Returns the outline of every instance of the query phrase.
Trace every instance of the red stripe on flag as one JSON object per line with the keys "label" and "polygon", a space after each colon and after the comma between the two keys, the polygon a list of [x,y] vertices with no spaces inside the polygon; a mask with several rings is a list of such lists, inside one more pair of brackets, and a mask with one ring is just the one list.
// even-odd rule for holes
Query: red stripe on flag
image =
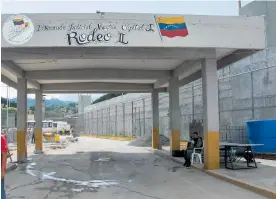
{"label": "red stripe on flag", "polygon": [[162,36],[164,36],[172,38],[177,36],[184,37],[188,35],[188,30],[186,29],[182,29],[178,30],[160,30]]}

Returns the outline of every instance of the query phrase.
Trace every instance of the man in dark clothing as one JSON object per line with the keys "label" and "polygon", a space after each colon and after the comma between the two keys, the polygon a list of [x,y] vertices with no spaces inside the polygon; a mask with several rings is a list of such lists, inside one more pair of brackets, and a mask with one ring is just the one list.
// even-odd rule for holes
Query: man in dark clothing
{"label": "man in dark clothing", "polygon": [[31,139],[31,143],[33,143],[34,145],[35,141],[35,133],[33,128],[30,128],[30,132],[32,136]]}
{"label": "man in dark clothing", "polygon": [[188,149],[184,150],[184,155],[185,163],[182,165],[188,167],[191,165],[191,156],[193,152],[194,147],[195,148],[199,148],[203,147],[203,141],[201,137],[199,136],[197,132],[194,132],[191,137],[191,141],[188,143],[187,148]]}

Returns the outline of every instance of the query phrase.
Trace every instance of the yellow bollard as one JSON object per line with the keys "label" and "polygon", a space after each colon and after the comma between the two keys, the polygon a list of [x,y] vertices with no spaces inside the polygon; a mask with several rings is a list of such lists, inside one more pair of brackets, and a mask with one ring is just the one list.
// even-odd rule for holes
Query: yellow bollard
{"label": "yellow bollard", "polygon": [[55,135],[55,142],[58,142],[59,144],[60,140],[60,136],[59,135]]}

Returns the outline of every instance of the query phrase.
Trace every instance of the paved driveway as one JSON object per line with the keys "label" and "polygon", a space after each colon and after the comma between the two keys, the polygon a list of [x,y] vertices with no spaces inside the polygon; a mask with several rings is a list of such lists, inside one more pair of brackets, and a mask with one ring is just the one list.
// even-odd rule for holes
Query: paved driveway
{"label": "paved driveway", "polygon": [[157,156],[153,154],[147,149],[130,146],[125,142],[88,138],[80,138],[78,143],[72,143],[65,149],[49,150],[43,155],[33,155],[29,164],[19,166],[18,169],[7,174],[6,179],[8,198],[45,199],[65,198],[88,199],[94,198],[105,199],[122,199],[126,198],[137,199],[149,198],[162,199],[166,199],[170,198],[175,199],[195,198],[216,199],[242,199],[246,198],[255,199],[259,199],[264,198],[251,192],[219,180],[193,169],[187,169],[178,164],[166,159]]}

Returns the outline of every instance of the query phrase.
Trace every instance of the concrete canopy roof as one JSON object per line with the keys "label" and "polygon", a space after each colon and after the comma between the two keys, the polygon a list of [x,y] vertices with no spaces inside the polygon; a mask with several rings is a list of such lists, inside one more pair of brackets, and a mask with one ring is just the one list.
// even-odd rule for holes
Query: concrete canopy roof
{"label": "concrete canopy roof", "polygon": [[[27,77],[29,89],[42,89],[44,93],[99,92],[149,92],[154,88],[166,87],[170,78],[178,76],[181,86],[201,77],[201,68],[200,61],[205,58],[217,59],[218,68],[221,68],[264,48],[264,22],[263,17],[225,17],[181,15],[173,16],[167,15],[102,13],[98,14],[30,14],[13,16],[9,15],[2,15],[2,25],[3,29],[2,42],[2,56],[1,73],[3,82],[14,87],[18,77]],[[22,26],[25,32],[14,36],[5,33],[6,27],[15,25],[8,21],[20,17],[28,25]],[[166,22],[165,29],[171,31],[182,29],[189,30],[172,33],[162,32]],[[170,35],[175,33],[180,35]]]}

